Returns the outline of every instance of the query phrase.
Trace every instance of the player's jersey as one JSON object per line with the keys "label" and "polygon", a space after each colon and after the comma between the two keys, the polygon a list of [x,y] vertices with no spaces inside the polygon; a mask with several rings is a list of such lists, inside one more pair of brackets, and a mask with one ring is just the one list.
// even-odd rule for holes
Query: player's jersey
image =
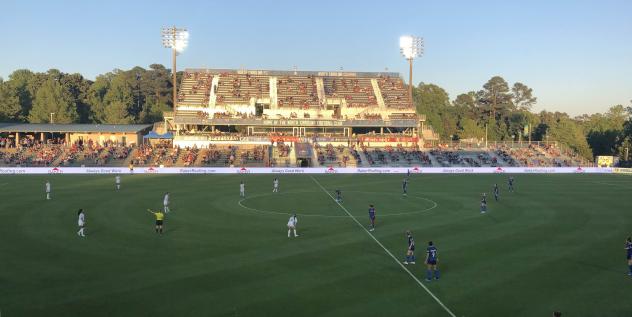
{"label": "player's jersey", "polygon": [[116,184],[120,184],[121,181],[120,176],[116,176],[115,179]]}
{"label": "player's jersey", "polygon": [[78,225],[81,226],[85,223],[85,217],[84,213],[80,213],[78,219]]}
{"label": "player's jersey", "polygon": [[169,203],[169,194],[166,194],[164,197],[163,203],[164,205],[168,205]]}
{"label": "player's jersey", "polygon": [[413,238],[410,234],[408,237],[408,250],[414,251],[415,249],[415,243]]}
{"label": "player's jersey", "polygon": [[427,249],[428,258],[428,262],[436,262],[438,254],[437,253],[437,248],[434,246],[429,246]]}
{"label": "player's jersey", "polygon": [[341,191],[340,190],[336,190],[336,195],[339,201],[341,198]]}
{"label": "player's jersey", "polygon": [[273,187],[278,187],[279,183],[278,180],[274,180],[273,184],[275,186]]}
{"label": "player's jersey", "polygon": [[407,188],[408,184],[408,180],[406,179],[404,179],[402,183],[402,187],[405,191]]}
{"label": "player's jersey", "polygon": [[494,186],[493,191],[495,195],[499,194],[499,188],[496,186]]}
{"label": "player's jersey", "polygon": [[45,186],[45,188],[46,192],[50,192],[51,191],[51,187],[50,183],[46,183]]}
{"label": "player's jersey", "polygon": [[508,184],[509,186],[513,186],[514,179],[513,178],[509,178],[508,180]]}
{"label": "player's jersey", "polygon": [[627,255],[628,257],[632,257],[632,242],[626,242],[626,247]]}
{"label": "player's jersey", "polygon": [[287,225],[291,227],[295,227],[298,221],[297,217],[293,216],[291,216],[288,221]]}
{"label": "player's jersey", "polygon": [[371,218],[375,218],[375,208],[371,207],[368,211],[370,219]]}
{"label": "player's jersey", "polygon": [[486,204],[487,203],[486,196],[482,196],[481,201],[482,204]]}
{"label": "player's jersey", "polygon": [[243,191],[241,192],[245,191],[245,184],[240,184],[240,191]]}
{"label": "player's jersey", "polygon": [[154,213],[154,214],[156,218],[156,220],[163,220],[164,218],[164,213],[163,213],[159,211],[157,212]]}

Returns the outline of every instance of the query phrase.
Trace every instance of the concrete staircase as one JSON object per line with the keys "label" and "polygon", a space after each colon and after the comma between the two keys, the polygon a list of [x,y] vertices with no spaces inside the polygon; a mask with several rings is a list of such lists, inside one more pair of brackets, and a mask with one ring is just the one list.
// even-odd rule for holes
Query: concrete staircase
{"label": "concrete staircase", "polygon": [[379,85],[377,79],[371,79],[371,86],[372,84],[374,94],[376,98],[377,103],[380,109],[385,109],[386,107]]}
{"label": "concrete staircase", "polygon": [[273,109],[277,109],[278,107],[278,103],[277,82],[277,77],[271,77],[269,78],[270,92],[270,108]]}
{"label": "concrete staircase", "polygon": [[317,91],[318,98],[321,104],[325,104],[326,106],[326,96],[324,86],[323,78],[322,77],[318,77],[314,80],[316,81]]}

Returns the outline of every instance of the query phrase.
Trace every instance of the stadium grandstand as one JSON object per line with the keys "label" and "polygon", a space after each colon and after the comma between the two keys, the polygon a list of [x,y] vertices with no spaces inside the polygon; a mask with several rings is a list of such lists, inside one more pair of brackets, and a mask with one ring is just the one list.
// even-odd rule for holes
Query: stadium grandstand
{"label": "stadium grandstand", "polygon": [[591,166],[590,162],[555,142],[521,142],[489,143],[477,142],[449,144],[440,143],[437,136],[425,122],[425,115],[417,113],[411,102],[406,86],[398,73],[278,71],[211,69],[186,69],[177,96],[177,106],[174,112],[164,112],[164,124],[143,125],[47,124],[0,124],[0,166],[104,166],[223,167],[233,166],[244,167],[405,167],[409,166],[426,167],[542,167]]}

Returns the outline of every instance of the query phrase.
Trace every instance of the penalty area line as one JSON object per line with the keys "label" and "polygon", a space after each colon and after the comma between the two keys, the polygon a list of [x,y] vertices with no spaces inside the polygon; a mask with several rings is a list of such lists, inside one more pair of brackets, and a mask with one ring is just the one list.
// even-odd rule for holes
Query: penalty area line
{"label": "penalty area line", "polygon": [[316,180],[313,176],[310,176],[315,183],[333,200],[334,200],[339,207],[360,227],[391,257],[410,277],[432,297],[451,317],[456,317],[456,315],[436,296],[407,268],[368,230],[341,204]]}

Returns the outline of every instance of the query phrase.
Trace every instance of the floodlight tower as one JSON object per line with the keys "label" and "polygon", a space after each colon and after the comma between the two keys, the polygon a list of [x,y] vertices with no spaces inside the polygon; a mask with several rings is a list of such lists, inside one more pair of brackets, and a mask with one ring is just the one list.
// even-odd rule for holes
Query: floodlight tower
{"label": "floodlight tower", "polygon": [[183,51],[186,47],[188,43],[189,33],[185,28],[178,28],[175,26],[171,27],[164,27],[162,30],[162,43],[164,47],[172,49],[172,71],[173,93],[173,101],[174,117],[177,111],[177,85],[176,56]]}
{"label": "floodlight tower", "polygon": [[409,96],[411,103],[413,103],[412,88],[413,82],[412,84],[413,61],[416,57],[421,57],[423,53],[424,45],[423,38],[415,36],[410,35],[400,36],[400,51],[403,56],[409,61]]}

